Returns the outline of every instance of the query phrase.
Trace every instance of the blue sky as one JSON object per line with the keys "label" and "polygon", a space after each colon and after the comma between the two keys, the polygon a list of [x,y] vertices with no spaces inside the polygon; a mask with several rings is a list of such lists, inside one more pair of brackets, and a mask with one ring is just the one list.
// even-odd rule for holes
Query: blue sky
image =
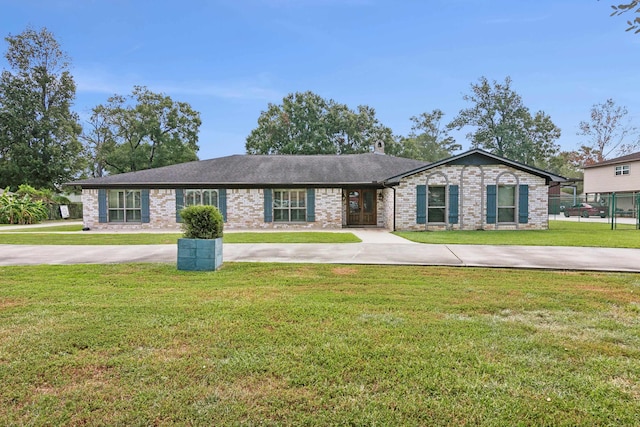
{"label": "blue sky", "polygon": [[[202,123],[199,142],[201,159],[244,153],[245,140],[270,102],[278,104],[289,93],[309,90],[355,109],[359,104],[374,107],[380,121],[398,134],[406,135],[411,127],[410,117],[439,107],[449,122],[467,103],[461,98],[481,76],[500,81],[511,75],[512,86],[532,112],[544,110],[562,130],[561,147],[567,150],[576,149],[581,140],[576,134],[579,121],[588,119],[591,106],[611,98],[628,108],[632,121],[640,127],[640,86],[637,79],[640,66],[640,35],[625,33],[627,17],[609,17],[611,0],[181,0],[0,0],[0,49],[6,53],[5,36],[20,34],[26,27],[50,29],[72,60],[71,71],[78,85],[75,110],[86,120],[92,107],[105,102],[111,94],[129,94],[135,84],[189,103],[201,113]],[[464,132],[454,134],[465,149],[470,148]],[[3,56],[0,68],[8,68]]]}

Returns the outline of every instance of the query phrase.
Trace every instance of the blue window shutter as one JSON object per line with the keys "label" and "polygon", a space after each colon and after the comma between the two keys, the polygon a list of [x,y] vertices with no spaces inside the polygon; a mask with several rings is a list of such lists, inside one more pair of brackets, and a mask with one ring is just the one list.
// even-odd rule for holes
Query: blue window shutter
{"label": "blue window shutter", "polygon": [[141,223],[150,223],[150,206],[149,193],[150,193],[149,189],[142,189],[141,192]]}
{"label": "blue window shutter", "polygon": [[218,202],[218,206],[219,210],[222,215],[225,222],[227,221],[227,194],[226,189],[223,188],[218,190],[219,198]]}
{"label": "blue window shutter", "polygon": [[307,188],[307,222],[314,222],[315,220],[315,189],[313,188]]}
{"label": "blue window shutter", "polygon": [[449,185],[449,224],[457,224],[459,215],[458,211],[459,211],[459,185]]}
{"label": "blue window shutter", "polygon": [[267,223],[273,222],[273,205],[272,198],[273,196],[272,189],[266,187],[263,192],[264,192],[264,222]]}
{"label": "blue window shutter", "polygon": [[416,222],[419,224],[426,224],[426,185],[417,185],[416,190],[416,205],[417,209]]}
{"label": "blue window shutter", "polygon": [[528,185],[519,185],[519,203],[518,207],[519,217],[519,223],[524,224],[528,223],[528,200],[529,196]]}
{"label": "blue window shutter", "polygon": [[496,224],[497,206],[497,185],[487,185],[487,207],[486,222],[489,224]]}
{"label": "blue window shutter", "polygon": [[175,190],[176,200],[175,204],[176,206],[176,220],[177,224],[182,222],[182,218],[181,217],[180,212],[184,207],[184,190],[182,189],[177,189]]}
{"label": "blue window shutter", "polygon": [[106,189],[98,189],[98,223],[105,223],[108,221],[107,206],[107,193]]}

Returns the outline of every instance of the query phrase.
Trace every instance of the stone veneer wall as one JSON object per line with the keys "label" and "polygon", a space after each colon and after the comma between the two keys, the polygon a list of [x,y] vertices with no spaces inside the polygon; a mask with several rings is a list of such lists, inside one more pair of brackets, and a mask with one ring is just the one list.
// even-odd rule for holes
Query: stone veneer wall
{"label": "stone veneer wall", "polygon": [[[486,230],[501,229],[548,229],[548,188],[544,179],[503,165],[484,165],[480,166],[444,165],[403,179],[396,189],[396,230],[434,230],[455,229],[471,230],[482,229]],[[416,185],[427,185],[427,179],[430,185],[459,185],[459,219],[457,224],[424,225],[416,223]],[[529,186],[529,208],[528,224],[486,224],[486,186],[495,184],[506,185],[525,184]],[[516,220],[518,215],[516,207]]]}
{"label": "stone veneer wall", "polygon": [[[264,198],[262,189],[227,189],[227,221],[224,228],[233,229],[247,229],[251,228],[274,229],[338,229],[342,227],[342,190],[338,188],[317,188],[315,192],[315,221],[302,223],[264,223]],[[150,223],[98,223],[98,189],[84,189],[82,193],[84,226],[96,230],[175,229],[180,229],[180,223],[176,223],[175,189],[150,189]]]}

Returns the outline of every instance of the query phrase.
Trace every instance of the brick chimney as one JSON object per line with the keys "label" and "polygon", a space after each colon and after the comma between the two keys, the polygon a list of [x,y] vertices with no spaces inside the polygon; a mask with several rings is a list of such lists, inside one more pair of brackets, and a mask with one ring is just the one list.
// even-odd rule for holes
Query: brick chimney
{"label": "brick chimney", "polygon": [[373,152],[376,154],[385,154],[384,147],[384,142],[382,141],[378,141],[374,143]]}

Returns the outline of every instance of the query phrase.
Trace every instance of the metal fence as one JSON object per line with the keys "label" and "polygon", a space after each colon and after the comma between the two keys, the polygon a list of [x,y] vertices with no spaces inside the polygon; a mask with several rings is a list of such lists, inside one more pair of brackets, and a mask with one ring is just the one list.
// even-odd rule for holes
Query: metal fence
{"label": "metal fence", "polygon": [[598,220],[609,223],[612,229],[625,228],[636,229],[640,229],[640,193],[608,193],[590,194],[579,196],[575,196],[568,194],[553,195],[549,197],[549,213],[552,218],[556,217],[556,219],[568,218],[587,219],[591,221]]}

